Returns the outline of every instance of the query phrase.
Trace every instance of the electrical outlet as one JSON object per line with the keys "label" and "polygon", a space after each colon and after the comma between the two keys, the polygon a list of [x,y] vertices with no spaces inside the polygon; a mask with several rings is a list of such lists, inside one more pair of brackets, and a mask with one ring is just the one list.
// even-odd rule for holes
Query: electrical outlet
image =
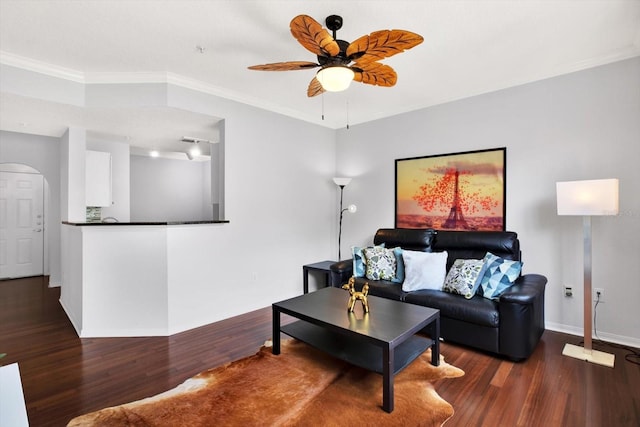
{"label": "electrical outlet", "polygon": [[572,297],[573,295],[572,287],[568,286],[565,286],[563,289],[563,295],[566,297]]}
{"label": "electrical outlet", "polygon": [[605,302],[604,297],[604,290],[601,288],[594,288],[593,293],[593,298],[594,302],[604,303]]}

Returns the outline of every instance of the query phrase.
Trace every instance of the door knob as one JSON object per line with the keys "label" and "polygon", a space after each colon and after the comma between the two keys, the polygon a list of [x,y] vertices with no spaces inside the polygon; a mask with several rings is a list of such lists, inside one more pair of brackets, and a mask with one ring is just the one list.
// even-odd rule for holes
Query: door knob
{"label": "door knob", "polygon": [[40,232],[43,230],[40,228],[32,230],[36,232]]}

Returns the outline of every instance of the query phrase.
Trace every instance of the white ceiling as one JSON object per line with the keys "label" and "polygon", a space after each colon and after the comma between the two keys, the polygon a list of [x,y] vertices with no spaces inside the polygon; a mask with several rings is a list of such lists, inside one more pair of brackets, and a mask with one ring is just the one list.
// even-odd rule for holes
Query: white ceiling
{"label": "white ceiling", "polygon": [[[132,0],[56,1],[0,0],[0,60],[5,64],[49,69],[86,83],[141,81],[167,75],[218,95],[333,128],[360,123],[640,55],[640,0],[602,0],[404,1],[315,1],[305,0],[258,1]],[[306,13],[324,25],[325,16],[336,13],[345,19],[337,38],[350,41],[379,29],[404,29],[421,34],[426,40],[418,47],[382,61],[398,71],[398,84],[390,89],[354,82],[346,92],[324,94],[324,117],[322,121],[323,97],[307,98],[306,89],[316,70],[265,72],[247,70],[250,65],[293,60],[312,61],[316,58],[293,38],[288,28],[292,17]],[[114,113],[101,120],[68,106],[46,104],[2,92],[0,129],[59,136],[70,115],[91,131],[131,136],[135,130],[118,128],[125,117],[151,121],[158,132],[178,132],[161,127],[170,122],[165,114],[175,114],[195,131],[211,128],[217,119],[172,110]]]}

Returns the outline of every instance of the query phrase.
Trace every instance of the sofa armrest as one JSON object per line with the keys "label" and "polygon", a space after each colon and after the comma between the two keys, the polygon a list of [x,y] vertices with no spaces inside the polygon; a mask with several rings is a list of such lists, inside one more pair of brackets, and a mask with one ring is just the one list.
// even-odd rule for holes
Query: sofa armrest
{"label": "sofa armrest", "polygon": [[351,278],[353,274],[353,260],[349,259],[336,262],[330,266],[330,282],[331,286],[336,287],[340,287],[348,282],[349,278]]}
{"label": "sofa armrest", "polygon": [[545,276],[537,274],[526,274],[517,279],[512,287],[511,287],[500,296],[500,303],[531,304],[540,294],[544,295],[547,279]]}
{"label": "sofa armrest", "polygon": [[500,353],[505,355],[513,360],[519,360],[526,359],[533,351],[545,329],[544,308],[545,301],[544,297],[547,277],[536,274],[529,274],[519,277],[514,285],[500,297],[499,306],[500,323],[499,338]]}

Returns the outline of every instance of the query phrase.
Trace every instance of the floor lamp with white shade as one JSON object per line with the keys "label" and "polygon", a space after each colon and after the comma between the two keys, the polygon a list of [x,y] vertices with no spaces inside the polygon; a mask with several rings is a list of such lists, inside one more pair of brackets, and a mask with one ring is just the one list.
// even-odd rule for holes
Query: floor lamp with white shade
{"label": "floor lamp with white shade", "polygon": [[619,210],[618,192],[619,184],[618,179],[601,179],[599,180],[591,180],[560,182],[556,182],[557,198],[557,215],[571,215],[583,217],[584,266],[584,347],[566,344],[563,350],[564,355],[613,368],[615,355],[592,349],[592,257],[591,216],[617,215]]}

